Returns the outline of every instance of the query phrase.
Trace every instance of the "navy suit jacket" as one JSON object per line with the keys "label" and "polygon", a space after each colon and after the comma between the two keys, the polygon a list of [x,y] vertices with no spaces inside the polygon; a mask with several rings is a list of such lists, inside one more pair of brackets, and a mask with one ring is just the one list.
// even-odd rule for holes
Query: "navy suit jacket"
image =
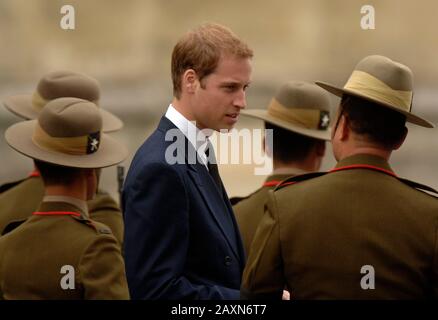
{"label": "navy suit jacket", "polygon": [[[187,163],[189,152],[196,154],[194,149],[183,134],[169,119],[162,117],[158,127],[137,152],[130,167],[124,187],[122,200],[125,217],[125,258],[127,277],[131,298],[136,299],[238,299],[245,257],[241,239],[231,206],[223,186],[221,192],[205,166],[197,160],[194,164]],[[184,160],[182,164],[170,164],[165,160],[166,149],[178,138],[185,142]],[[170,141],[166,141],[166,132],[171,129],[179,134]]]}

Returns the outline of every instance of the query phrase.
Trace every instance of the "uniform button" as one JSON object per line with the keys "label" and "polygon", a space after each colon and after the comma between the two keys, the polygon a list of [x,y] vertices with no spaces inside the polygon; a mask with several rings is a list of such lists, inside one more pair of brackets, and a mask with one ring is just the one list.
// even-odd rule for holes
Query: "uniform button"
{"label": "uniform button", "polygon": [[111,234],[111,231],[107,229],[99,229],[99,232],[102,234]]}
{"label": "uniform button", "polygon": [[225,264],[226,266],[230,266],[231,264],[232,259],[231,258],[230,256],[226,256],[225,259]]}

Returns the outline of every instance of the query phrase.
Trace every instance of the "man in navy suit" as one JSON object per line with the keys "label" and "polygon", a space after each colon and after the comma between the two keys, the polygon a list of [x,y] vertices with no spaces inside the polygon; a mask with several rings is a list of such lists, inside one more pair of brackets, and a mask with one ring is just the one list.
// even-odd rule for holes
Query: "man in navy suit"
{"label": "man in navy suit", "polygon": [[250,83],[252,50],[227,28],[216,24],[205,24],[186,34],[175,46],[172,55],[172,74],[174,98],[154,133],[147,139],[136,153],[128,173],[123,193],[123,207],[125,215],[125,257],[127,278],[132,299],[238,299],[242,273],[246,261],[239,232],[229,200],[219,175],[213,149],[208,138],[212,131],[230,130],[237,121],[241,110],[246,106],[245,90]]}

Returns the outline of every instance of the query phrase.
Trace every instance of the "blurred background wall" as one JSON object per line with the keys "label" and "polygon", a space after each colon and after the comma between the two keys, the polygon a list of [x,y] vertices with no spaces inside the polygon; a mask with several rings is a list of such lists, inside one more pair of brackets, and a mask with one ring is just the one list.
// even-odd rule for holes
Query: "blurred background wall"
{"label": "blurred background wall", "polygon": [[[406,1],[394,0],[270,0],[212,1],[190,0],[86,0],[0,0],[0,99],[11,94],[32,92],[41,76],[49,71],[67,69],[86,73],[98,79],[103,87],[101,105],[122,118],[126,124],[124,130],[113,135],[127,143],[131,155],[123,164],[128,167],[135,151],[153,130],[171,100],[170,57],[173,46],[185,31],[207,21],[217,22],[228,26],[254,49],[252,84],[247,94],[249,108],[266,107],[279,85],[288,80],[323,80],[343,85],[357,62],[368,54],[383,54],[410,66],[415,76],[414,111],[438,124],[438,61],[437,57],[438,3],[433,0]],[[410,133],[404,147],[393,155],[393,167],[400,175],[438,188],[438,129],[426,129],[409,126]],[[10,149],[3,139],[4,130],[19,119],[1,107],[0,112],[0,184],[24,177],[31,170],[31,161]],[[227,164],[219,167],[230,196],[245,195],[259,187],[265,177],[254,175],[254,165],[237,165]],[[59,25],[62,15],[59,10],[65,3],[75,7],[76,30],[62,30]],[[362,30],[360,26],[361,15],[360,10],[363,5],[373,5],[376,11],[376,30]],[[104,170],[102,186],[116,196],[117,188],[115,167]],[[241,118],[237,128],[262,128],[262,122]],[[335,163],[329,147],[322,168],[329,169]],[[333,97],[334,106],[339,102]]]}

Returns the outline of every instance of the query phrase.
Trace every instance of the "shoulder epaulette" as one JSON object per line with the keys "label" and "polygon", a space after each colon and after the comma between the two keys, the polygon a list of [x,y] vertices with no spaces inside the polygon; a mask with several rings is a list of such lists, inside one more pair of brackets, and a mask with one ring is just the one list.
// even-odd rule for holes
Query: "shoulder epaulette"
{"label": "shoulder epaulette", "polygon": [[6,227],[2,230],[0,230],[2,236],[7,234],[8,233],[12,231],[18,227],[26,221],[26,219],[22,219],[24,220],[19,220],[13,221],[6,225]]}
{"label": "shoulder epaulette", "polygon": [[311,172],[313,173],[308,173],[300,175],[295,176],[288,178],[275,187],[274,191],[280,190],[281,189],[287,186],[292,185],[296,183],[311,179],[325,175],[328,172]]}
{"label": "shoulder epaulette", "polygon": [[78,221],[90,227],[98,234],[112,234],[112,232],[110,228],[103,224],[90,219],[85,218],[81,216],[70,216],[72,217],[77,221]]}
{"label": "shoulder epaulette", "polygon": [[[274,190],[275,191],[276,191],[290,185],[303,181],[322,176],[330,172],[316,172],[314,173],[310,173],[291,177],[281,182]],[[397,179],[407,185],[420,191],[432,193],[437,196],[438,196],[438,191],[433,188],[426,185],[422,184],[403,178],[397,177]]]}
{"label": "shoulder epaulette", "polygon": [[21,179],[21,180],[10,182],[4,184],[0,186],[0,194],[14,187],[22,182],[27,179]]}
{"label": "shoulder epaulette", "polygon": [[418,183],[407,179],[402,178],[398,178],[400,181],[406,184],[411,187],[421,191],[424,191],[432,193],[437,196],[438,196],[438,191],[429,186]]}
{"label": "shoulder epaulette", "polygon": [[249,197],[250,196],[246,196],[244,197],[233,197],[229,199],[232,206],[236,205],[237,204],[241,201]]}
{"label": "shoulder epaulette", "polygon": [[254,195],[256,193],[260,191],[262,189],[260,188],[259,188],[248,195],[243,197],[234,197],[230,198],[230,202],[232,206],[236,205],[237,204],[243,200],[247,199]]}

